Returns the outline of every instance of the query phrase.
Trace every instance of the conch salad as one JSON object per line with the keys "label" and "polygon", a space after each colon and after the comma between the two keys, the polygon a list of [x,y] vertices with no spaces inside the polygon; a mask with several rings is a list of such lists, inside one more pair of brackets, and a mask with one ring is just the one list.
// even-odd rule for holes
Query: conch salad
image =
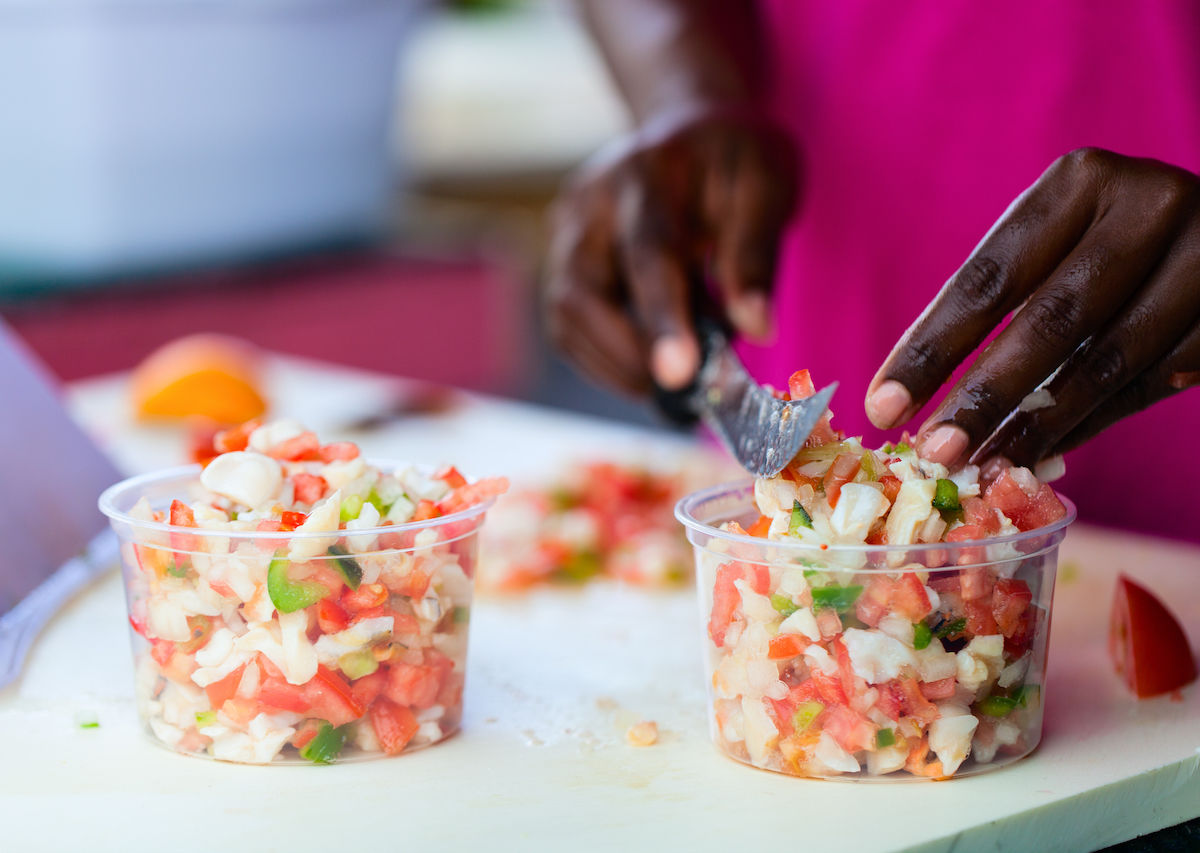
{"label": "conch salad", "polygon": [[[411,466],[385,471],[366,462],[352,442],[324,444],[297,423],[252,423],[215,435],[213,452],[190,493],[156,507],[144,496],[130,509],[132,540],[123,546],[131,624],[135,637],[136,693],[141,713],[156,739],[178,751],[249,764],[300,759],[322,764],[354,755],[392,755],[437,742],[457,728],[461,714],[463,678],[478,530],[488,501],[508,488],[504,478],[468,482],[453,466],[429,474]],[[138,524],[165,521],[169,528]]]}
{"label": "conch salad", "polygon": [[[758,515],[724,524],[724,532],[762,538],[762,544],[717,537],[697,552],[706,606],[714,739],[727,754],[760,767],[803,776],[879,776],[895,774],[941,779],[1012,761],[1034,749],[1041,732],[1041,691],[1054,563],[1049,537],[1002,538],[1051,525],[1068,514],[1054,490],[1024,468],[996,466],[984,471],[970,464],[953,471],[921,459],[906,442],[873,450],[831,429],[828,412],[800,453],[778,477],[755,481],[753,496]],[[809,397],[814,389],[805,370],[790,381],[791,398]]]}
{"label": "conch salad", "polygon": [[691,578],[690,548],[671,510],[685,492],[683,471],[662,472],[631,464],[599,460],[571,466],[552,486],[513,492],[491,513],[485,539],[487,557],[481,568],[479,582],[486,588],[511,592],[544,583],[577,584],[601,577],[610,577],[641,586],[675,586]]}

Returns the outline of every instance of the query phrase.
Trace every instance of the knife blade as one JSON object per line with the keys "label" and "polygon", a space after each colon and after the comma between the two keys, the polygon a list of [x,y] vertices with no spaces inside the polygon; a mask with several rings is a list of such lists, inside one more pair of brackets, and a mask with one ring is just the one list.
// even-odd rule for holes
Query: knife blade
{"label": "knife blade", "polygon": [[838,384],[834,382],[807,399],[787,401],[780,399],[753,380],[733,350],[725,333],[714,324],[702,323],[700,331],[703,362],[695,380],[685,390],[669,392],[660,389],[655,396],[660,410],[676,423],[694,422],[698,418],[712,430],[742,466],[757,477],[774,477],[792,460],[825,412]]}
{"label": "knife blade", "polygon": [[95,503],[101,490],[121,478],[119,472],[69,416],[52,376],[0,319],[0,397],[16,407],[10,415],[0,419],[0,537],[5,546],[0,551],[0,687],[17,676],[28,648],[47,619],[75,592],[101,572],[116,566],[114,538],[102,534],[109,528]]}

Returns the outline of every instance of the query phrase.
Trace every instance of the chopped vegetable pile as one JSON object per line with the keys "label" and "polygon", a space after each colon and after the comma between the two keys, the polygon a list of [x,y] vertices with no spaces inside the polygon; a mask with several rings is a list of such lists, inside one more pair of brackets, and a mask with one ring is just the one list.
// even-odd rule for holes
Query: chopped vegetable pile
{"label": "chopped vegetable pile", "polygon": [[209,459],[191,493],[157,508],[143,496],[129,512],[133,540],[123,546],[137,665],[136,692],[143,716],[155,737],[179,751],[252,764],[299,758],[324,765],[352,753],[395,754],[444,739],[459,723],[477,536],[483,512],[468,512],[508,488],[502,477],[470,482],[451,466],[429,475],[411,467],[386,472],[367,463],[353,443],[321,444],[314,434],[289,421],[249,424],[217,434]]}
{"label": "chopped vegetable pile", "polygon": [[[903,771],[918,777],[943,778],[1016,759],[1034,748],[1041,733],[1041,690],[1055,557],[1062,524],[1041,535],[1010,537],[1063,521],[1069,513],[1054,491],[1023,468],[980,469],[970,464],[953,471],[919,458],[906,443],[872,450],[831,430],[828,412],[804,448],[779,476],[754,483],[755,514],[723,525],[724,533],[756,536],[762,544],[719,535],[697,545],[703,582],[711,591],[708,626],[715,739],[729,755],[761,767],[805,776],[882,775]],[[789,390],[794,399],[813,393],[806,370],[793,375]]]}
{"label": "chopped vegetable pile", "polygon": [[487,556],[478,579],[486,587],[511,591],[548,582],[574,584],[600,577],[613,577],[633,584],[652,586],[677,585],[691,578],[689,545],[673,515],[674,504],[684,493],[682,473],[665,474],[618,462],[598,461],[573,467],[552,488],[520,491],[505,498],[493,513],[485,536]]}

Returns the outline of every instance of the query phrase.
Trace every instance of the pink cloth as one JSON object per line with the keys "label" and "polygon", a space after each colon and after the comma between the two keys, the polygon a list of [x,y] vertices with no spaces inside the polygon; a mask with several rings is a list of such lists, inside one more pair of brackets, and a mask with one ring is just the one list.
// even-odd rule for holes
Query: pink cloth
{"label": "pink cloth", "polygon": [[[1080,146],[1096,146],[1200,170],[1200,5],[1190,0],[1058,0],[1054,3],[968,0],[892,4],[859,0],[763,0],[776,66],[776,108],[793,129],[804,160],[803,205],[783,245],[776,297],[780,339],[771,349],[743,348],[747,364],[760,379],[781,387],[792,369],[808,366],[819,386],[837,378],[836,425],[849,433],[884,439],[866,420],[862,404],[867,384],[893,345],[1011,201],[1058,156]],[[1057,485],[1078,503],[1082,519],[1200,541],[1194,483],[1200,476],[1194,433],[1200,425],[1200,391],[1194,389],[1128,419],[1067,457],[1068,476]]]}

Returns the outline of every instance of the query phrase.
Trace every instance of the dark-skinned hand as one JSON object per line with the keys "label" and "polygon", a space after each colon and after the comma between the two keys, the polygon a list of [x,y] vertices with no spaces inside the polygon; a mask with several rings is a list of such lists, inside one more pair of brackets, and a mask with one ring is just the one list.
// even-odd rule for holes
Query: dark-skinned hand
{"label": "dark-skinned hand", "polygon": [[656,383],[671,390],[688,384],[698,367],[699,349],[693,326],[697,284],[708,275],[717,286],[717,309],[738,332],[758,340],[771,334],[770,300],[779,237],[791,214],[796,192],[794,151],[787,137],[773,124],[751,112],[713,108],[670,122],[650,123],[596,155],[569,182],[555,208],[545,293],[548,327],[557,346],[594,379],[634,395],[644,394]]}
{"label": "dark-skinned hand", "polygon": [[1121,418],[1200,382],[1200,177],[1157,161],[1131,158],[1100,150],[1082,149],[1060,158],[1009,208],[900,341],[872,381],[866,401],[867,414],[879,428],[892,428],[911,418],[947,381],[955,369],[1014,311],[1011,320],[979,356],[921,427],[916,444],[924,457],[949,465],[968,459],[978,462],[998,455],[1028,467],[1077,446]]}

